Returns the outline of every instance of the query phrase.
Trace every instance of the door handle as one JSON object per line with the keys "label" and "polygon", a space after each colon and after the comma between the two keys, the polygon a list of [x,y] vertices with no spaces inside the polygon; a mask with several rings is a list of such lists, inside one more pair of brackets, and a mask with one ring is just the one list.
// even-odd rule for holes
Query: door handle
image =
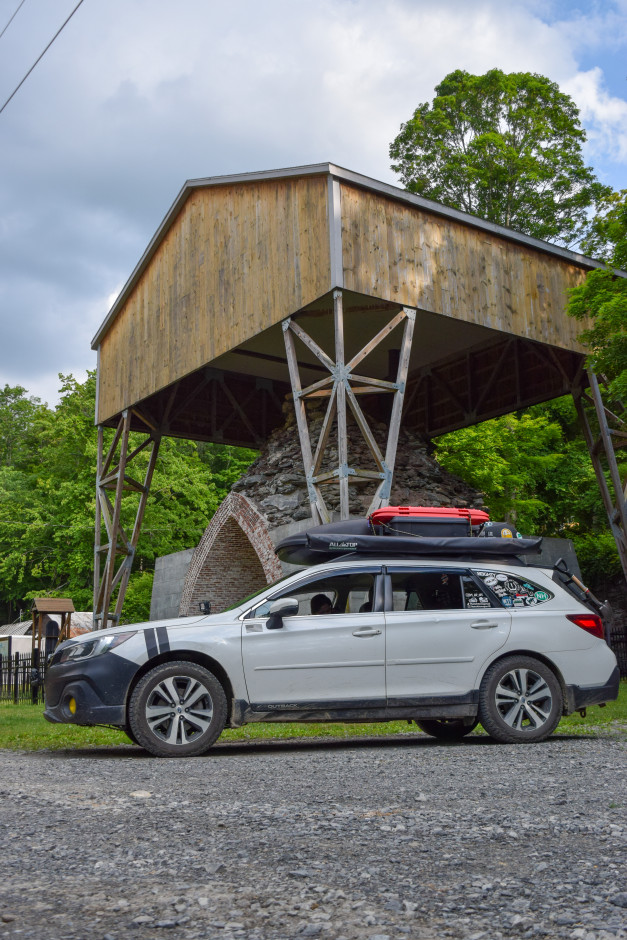
{"label": "door handle", "polygon": [[484,620],[479,620],[471,623],[471,628],[479,630],[485,629],[498,628],[498,623],[492,621]]}
{"label": "door handle", "polygon": [[359,637],[371,637],[376,636],[381,634],[381,630],[377,629],[368,628],[353,632],[352,636]]}

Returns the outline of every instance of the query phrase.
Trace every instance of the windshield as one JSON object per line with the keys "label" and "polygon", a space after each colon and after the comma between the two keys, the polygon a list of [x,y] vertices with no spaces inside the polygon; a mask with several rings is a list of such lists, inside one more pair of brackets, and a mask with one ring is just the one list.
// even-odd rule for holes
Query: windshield
{"label": "windshield", "polygon": [[267,584],[261,588],[245,597],[237,602],[223,609],[223,612],[227,612],[240,607],[264,592],[270,588],[278,585],[293,575],[292,574],[288,574],[279,579],[271,584]]}

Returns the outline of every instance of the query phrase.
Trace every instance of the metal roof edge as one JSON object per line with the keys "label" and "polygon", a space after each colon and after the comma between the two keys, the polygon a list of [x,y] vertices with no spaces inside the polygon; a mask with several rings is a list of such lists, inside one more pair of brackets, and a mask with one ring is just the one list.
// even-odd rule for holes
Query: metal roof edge
{"label": "metal roof edge", "polygon": [[[344,168],[330,165],[332,175],[358,186],[384,194],[396,200],[412,204],[432,214],[436,214],[491,233],[545,252],[556,255],[585,267],[594,268],[604,268],[605,263],[546,241],[488,221],[476,216],[417,195],[392,184],[385,183]],[[617,272],[627,277],[626,272]]]}
{"label": "metal roof edge", "polygon": [[[409,192],[401,188],[327,162],[272,170],[258,171],[187,180],[181,189],[92,340],[91,349],[98,349],[100,342],[147,266],[164,236],[181,210],[191,191],[199,188],[302,176],[309,176],[326,174],[359,187],[383,194],[397,201],[408,203],[431,213],[489,232],[498,236],[559,257],[589,269],[605,267],[604,263],[553,244],[449,207]],[[618,270],[619,275],[627,277],[627,273]]]}

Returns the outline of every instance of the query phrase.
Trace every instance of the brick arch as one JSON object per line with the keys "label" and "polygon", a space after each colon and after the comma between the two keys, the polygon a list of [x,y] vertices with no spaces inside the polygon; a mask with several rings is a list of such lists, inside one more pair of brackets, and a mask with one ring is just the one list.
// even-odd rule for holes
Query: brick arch
{"label": "brick arch", "polygon": [[267,520],[248,498],[232,491],[221,504],[204,533],[193,555],[186,577],[178,615],[185,616],[198,612],[198,603],[203,600],[211,600],[213,613],[217,613],[248,594],[278,579],[283,573],[268,531]]}

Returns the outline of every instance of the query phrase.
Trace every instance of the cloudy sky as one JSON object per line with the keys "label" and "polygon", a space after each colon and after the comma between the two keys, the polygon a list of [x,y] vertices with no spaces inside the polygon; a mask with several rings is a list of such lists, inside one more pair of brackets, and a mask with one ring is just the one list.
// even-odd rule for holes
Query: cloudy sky
{"label": "cloudy sky", "polygon": [[[52,405],[57,401],[58,372],[81,376],[96,364],[89,342],[185,180],[191,178],[330,161],[387,182],[397,182],[389,167],[388,145],[419,102],[432,99],[434,86],[455,67],[479,74],[492,67],[545,74],[576,100],[588,133],[587,159],[602,180],[617,189],[627,188],[627,0],[278,0],[86,0],[0,117],[0,384],[20,384]],[[75,6],[78,0],[25,0],[0,41],[0,107]],[[0,32],[17,8],[20,0],[0,0]]]}

